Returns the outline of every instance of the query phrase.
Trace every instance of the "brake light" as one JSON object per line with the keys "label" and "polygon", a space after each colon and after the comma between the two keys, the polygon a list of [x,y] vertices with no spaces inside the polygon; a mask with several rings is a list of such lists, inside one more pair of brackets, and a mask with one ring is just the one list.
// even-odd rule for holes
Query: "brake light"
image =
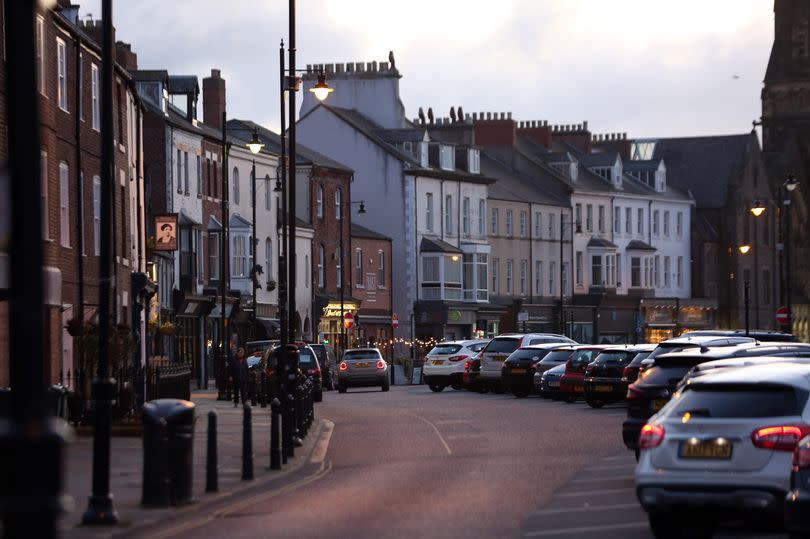
{"label": "brake light", "polygon": [[643,426],[641,432],[639,440],[639,449],[648,449],[656,447],[660,445],[664,438],[665,432],[663,427],[654,423],[648,423]]}
{"label": "brake light", "polygon": [[635,384],[631,384],[628,388],[627,394],[625,399],[630,400],[643,398],[644,392],[636,387]]}
{"label": "brake light", "polygon": [[384,369],[386,365],[384,361],[382,360],[378,360],[376,364],[376,368],[379,369]]}
{"label": "brake light", "polygon": [[798,443],[802,438],[810,433],[810,426],[804,425],[788,425],[784,426],[774,426],[761,428],[751,433],[751,437],[753,445],[760,448],[782,451],[794,451]]}
{"label": "brake light", "polygon": [[318,375],[318,377],[321,373],[320,369],[316,368],[311,368],[307,370],[307,374],[311,376],[316,375]]}
{"label": "brake light", "polygon": [[464,360],[469,356],[465,355],[460,355],[456,356],[453,356],[448,358],[448,361],[453,362],[457,362],[463,360]]}
{"label": "brake light", "polygon": [[469,371],[471,365],[471,361],[465,361],[464,366],[465,371]]}
{"label": "brake light", "polygon": [[346,362],[344,361],[339,364],[339,369],[340,371],[344,371],[348,370],[348,366]]}
{"label": "brake light", "polygon": [[632,368],[628,366],[623,369],[622,376],[625,379],[629,379],[629,376],[630,378],[632,372]]}
{"label": "brake light", "polygon": [[810,467],[810,438],[805,438],[799,442],[794,451],[793,458],[793,468],[797,471],[798,469]]}

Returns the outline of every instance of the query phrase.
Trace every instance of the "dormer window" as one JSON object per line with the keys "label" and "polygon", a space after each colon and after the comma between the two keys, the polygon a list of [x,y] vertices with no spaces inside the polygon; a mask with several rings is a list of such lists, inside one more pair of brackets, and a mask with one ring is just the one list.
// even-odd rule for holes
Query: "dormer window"
{"label": "dormer window", "polygon": [[442,144],[440,147],[440,168],[444,170],[455,170],[455,154],[454,150],[452,146]]}
{"label": "dormer window", "polygon": [[424,141],[419,144],[420,155],[419,153],[420,166],[426,168],[429,166],[429,146],[428,142]]}
{"label": "dormer window", "polygon": [[468,171],[471,173],[476,174],[480,173],[480,150],[471,148],[468,152]]}
{"label": "dormer window", "polygon": [[604,179],[608,181],[612,181],[613,175],[613,171],[611,167],[597,167],[592,169],[592,171]]}
{"label": "dormer window", "polygon": [[412,142],[406,140],[403,144],[403,151],[408,154],[412,156],[413,152]]}

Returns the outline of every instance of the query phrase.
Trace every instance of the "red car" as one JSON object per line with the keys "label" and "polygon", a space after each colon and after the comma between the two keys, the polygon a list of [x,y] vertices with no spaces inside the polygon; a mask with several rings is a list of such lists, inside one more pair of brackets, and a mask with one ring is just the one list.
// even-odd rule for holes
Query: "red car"
{"label": "red car", "polygon": [[569,403],[576,401],[579,396],[584,394],[584,381],[586,368],[596,357],[602,351],[611,345],[583,345],[577,347],[566,363],[565,372],[560,380],[560,390],[561,399]]}

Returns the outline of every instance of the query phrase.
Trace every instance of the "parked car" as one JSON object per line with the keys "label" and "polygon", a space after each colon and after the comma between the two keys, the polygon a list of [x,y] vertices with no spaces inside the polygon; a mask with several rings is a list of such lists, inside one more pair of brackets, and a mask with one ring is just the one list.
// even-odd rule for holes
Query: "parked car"
{"label": "parked car", "polygon": [[423,361],[422,378],[432,391],[439,392],[448,386],[458,389],[462,389],[465,362],[483,349],[489,341],[485,340],[459,340],[455,341],[448,341],[439,343],[430,350]]}
{"label": "parked car", "polygon": [[317,356],[319,364],[321,368],[322,374],[323,387],[328,390],[334,390],[334,382],[336,362],[336,358],[334,350],[331,345],[320,343],[311,343],[310,346]]}
{"label": "parked car", "polygon": [[322,376],[322,372],[316,355],[312,348],[305,342],[295,342],[294,344],[298,347],[299,353],[299,369],[303,375],[307,376],[314,383],[313,394],[313,398],[315,402],[321,402],[323,397]]}
{"label": "parked car", "polygon": [[535,344],[550,343],[577,344],[563,335],[538,333],[516,334],[504,334],[492,339],[482,351],[480,355],[481,368],[480,375],[480,381],[498,393],[504,393],[505,387],[501,379],[502,364],[511,353],[521,347]]}
{"label": "parked car", "polygon": [[378,348],[356,348],[346,350],[338,369],[338,393],[345,393],[349,387],[367,387],[380,386],[382,391],[386,392],[390,390],[389,367],[384,360]]}
{"label": "parked car", "polygon": [[785,525],[791,537],[810,537],[810,437],[805,437],[798,443],[793,455],[790,483],[790,490],[786,496],[785,507]]}
{"label": "parked car", "polygon": [[[277,359],[280,346],[277,340],[270,347],[266,348],[261,357],[253,356],[248,357],[248,370],[254,373],[254,378],[257,388],[261,388],[258,376],[259,372],[264,371],[266,378],[266,386],[268,401],[278,394],[278,371]],[[321,370],[315,353],[307,343],[301,342],[294,342],[299,351],[299,368],[300,374],[309,378],[313,383],[313,398],[315,402],[322,402],[322,391]]]}
{"label": "parked car", "polygon": [[640,370],[642,361],[648,358],[648,357],[652,352],[653,350],[638,352],[630,362],[624,369],[623,371],[621,380],[626,391],[628,385],[635,382],[638,377]]}
{"label": "parked car", "polygon": [[485,393],[489,390],[485,386],[481,385],[479,380],[480,370],[480,353],[475,355],[464,363],[464,372],[462,376],[462,387],[470,391],[473,391],[481,393]]}
{"label": "parked car", "polygon": [[[565,363],[570,357],[577,345],[570,345],[566,344],[547,353],[535,367],[536,374],[541,374],[552,368]],[[535,376],[535,380],[539,380],[539,378]]]}
{"label": "parked car", "polygon": [[762,342],[795,342],[797,340],[793,334],[769,330],[750,330],[747,332],[743,329],[736,329],[732,330],[698,330],[687,332],[682,335],[691,337],[700,336],[721,337],[719,336],[740,337],[749,337]]}
{"label": "parked car", "polygon": [[648,357],[641,361],[639,370],[639,374],[652,367],[655,363],[655,358],[662,354],[684,350],[691,348],[698,348],[703,349],[730,346],[747,343],[753,343],[757,341],[751,337],[683,334],[685,335],[664,341],[658,344]]}
{"label": "parked car", "polygon": [[586,368],[584,378],[584,397],[589,406],[596,408],[602,407],[603,405],[624,400],[626,396],[626,386],[622,379],[622,375],[627,365],[638,355],[645,352],[650,353],[656,345],[635,345],[615,346],[601,351]]}
{"label": "parked car", "polygon": [[536,374],[535,379],[535,390],[539,393],[541,397],[558,401],[561,397],[560,386],[560,380],[565,371],[566,365],[564,362],[547,370],[541,374],[539,372],[539,382]]}
{"label": "parked car", "polygon": [[568,403],[572,403],[578,399],[580,395],[584,395],[584,381],[586,368],[596,357],[601,351],[610,347],[610,345],[579,345],[565,364],[565,371],[560,380],[560,388],[561,398]]}
{"label": "parked car", "polygon": [[252,341],[246,342],[244,346],[247,359],[253,356],[261,358],[264,353],[269,349],[279,344],[279,340],[261,340],[259,341]]}
{"label": "parked car", "polygon": [[648,515],[651,528],[656,537],[710,536],[717,525],[729,519],[740,520],[758,527],[771,523],[775,528],[783,526],[785,498],[790,489],[791,462],[798,442],[810,432],[810,365],[784,363],[740,368],[708,375],[686,388],[644,426],[639,442],[641,454],[635,474],[637,497]]}
{"label": "parked car", "polygon": [[522,347],[509,355],[502,368],[502,380],[505,386],[518,398],[525,398],[533,392],[533,379],[536,365],[550,352],[558,348],[569,345],[559,343],[546,343]]}

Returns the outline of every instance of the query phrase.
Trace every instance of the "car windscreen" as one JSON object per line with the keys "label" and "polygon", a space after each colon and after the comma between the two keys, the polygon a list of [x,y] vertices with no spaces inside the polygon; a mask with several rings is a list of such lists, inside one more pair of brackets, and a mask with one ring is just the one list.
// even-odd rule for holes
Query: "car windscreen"
{"label": "car windscreen", "polygon": [[643,351],[645,352],[640,352],[635,355],[629,364],[629,366],[635,367],[639,367],[642,361],[650,356],[651,351]]}
{"label": "car windscreen", "polygon": [[608,363],[621,363],[623,364],[628,363],[635,353],[627,351],[603,351],[596,357],[594,361],[599,364]]}
{"label": "car windscreen", "polygon": [[536,349],[518,349],[507,357],[507,361],[530,360],[535,361],[540,361],[550,350]]}
{"label": "car windscreen", "polygon": [[541,361],[542,364],[553,364],[565,362],[569,358],[571,354],[571,350],[551,350]]}
{"label": "car windscreen", "polygon": [[519,345],[519,338],[496,338],[491,341],[486,348],[485,353],[504,353],[509,354],[515,351]]}
{"label": "car windscreen", "polygon": [[448,355],[457,353],[463,346],[456,344],[440,344],[433,347],[427,355]]}
{"label": "car windscreen", "polygon": [[359,350],[355,351],[347,351],[344,355],[344,361],[363,360],[376,360],[381,359],[379,353],[373,350]]}
{"label": "car windscreen", "polygon": [[681,415],[688,413],[693,417],[730,418],[757,418],[802,415],[806,395],[789,386],[762,384],[729,385],[721,384],[707,384],[705,385],[696,385],[684,392],[675,405],[674,414]]}
{"label": "car windscreen", "polygon": [[585,364],[589,363],[599,354],[599,350],[576,350],[571,359],[572,364]]}

